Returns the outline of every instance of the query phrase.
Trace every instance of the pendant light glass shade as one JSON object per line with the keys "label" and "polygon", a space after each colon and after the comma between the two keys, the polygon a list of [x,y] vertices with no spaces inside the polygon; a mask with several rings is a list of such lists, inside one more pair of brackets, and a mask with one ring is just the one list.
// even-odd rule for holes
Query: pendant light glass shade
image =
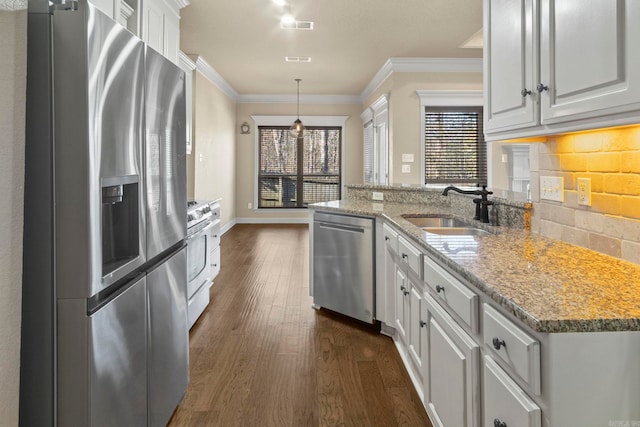
{"label": "pendant light glass shade", "polygon": [[289,130],[291,137],[296,138],[302,138],[304,133],[304,126],[302,122],[299,117],[299,87],[301,79],[294,79],[297,83],[297,118],[291,126]]}

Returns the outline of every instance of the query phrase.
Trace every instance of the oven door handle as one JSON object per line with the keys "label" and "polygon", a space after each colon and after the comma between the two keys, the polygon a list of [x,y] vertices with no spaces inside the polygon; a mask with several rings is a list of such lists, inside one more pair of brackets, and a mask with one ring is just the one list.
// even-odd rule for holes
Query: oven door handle
{"label": "oven door handle", "polygon": [[212,221],[211,223],[210,221],[209,224],[197,232],[189,236],[187,236],[186,240],[187,242],[192,239],[200,235],[204,232],[208,231],[213,225]]}

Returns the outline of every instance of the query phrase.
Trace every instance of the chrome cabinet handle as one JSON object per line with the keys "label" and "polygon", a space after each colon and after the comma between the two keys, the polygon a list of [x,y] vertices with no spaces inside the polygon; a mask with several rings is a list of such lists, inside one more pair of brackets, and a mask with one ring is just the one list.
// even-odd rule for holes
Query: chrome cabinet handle
{"label": "chrome cabinet handle", "polygon": [[521,93],[522,97],[526,97],[527,95],[531,95],[532,93],[533,92],[525,88],[523,89],[522,89],[520,93]]}
{"label": "chrome cabinet handle", "polygon": [[404,290],[403,293],[405,296],[409,294],[410,292],[406,290]]}
{"label": "chrome cabinet handle", "polygon": [[494,421],[494,427],[507,427],[507,425],[506,423],[502,421],[497,418],[495,418]]}
{"label": "chrome cabinet handle", "polygon": [[442,291],[445,291],[445,288],[439,285],[437,285],[436,288],[436,292],[439,293]]}
{"label": "chrome cabinet handle", "polygon": [[385,241],[389,241],[391,239],[387,236],[385,236]]}
{"label": "chrome cabinet handle", "polygon": [[495,337],[494,337],[492,342],[493,346],[496,350],[500,350],[501,347],[506,347],[506,344],[504,340],[500,340],[499,338]]}
{"label": "chrome cabinet handle", "polygon": [[421,328],[425,326],[426,326],[426,321],[425,323],[422,319],[421,321],[420,319],[419,324]]}
{"label": "chrome cabinet handle", "polygon": [[403,285],[401,285],[400,288],[400,290],[405,291],[406,289],[407,288]]}
{"label": "chrome cabinet handle", "polygon": [[408,257],[409,256],[405,253],[402,253],[402,257],[403,259],[407,259]]}
{"label": "chrome cabinet handle", "polygon": [[540,92],[546,91],[550,88],[549,87],[541,83],[538,83],[536,87],[537,91]]}

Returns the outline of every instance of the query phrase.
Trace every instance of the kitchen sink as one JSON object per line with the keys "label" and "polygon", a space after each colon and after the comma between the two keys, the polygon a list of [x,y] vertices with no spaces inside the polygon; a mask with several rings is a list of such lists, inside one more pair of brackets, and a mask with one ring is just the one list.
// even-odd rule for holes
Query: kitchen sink
{"label": "kitchen sink", "polygon": [[459,227],[446,227],[422,227],[423,230],[429,233],[441,235],[460,236],[474,236],[487,235],[492,233],[485,230],[469,226]]}
{"label": "kitchen sink", "polygon": [[455,227],[470,227],[467,223],[453,218],[445,217],[441,217],[429,216],[419,217],[403,216],[403,218],[411,223],[416,226],[421,228],[428,227],[446,228]]}
{"label": "kitchen sink", "polygon": [[463,221],[449,217],[427,216],[419,217],[407,216],[403,216],[404,219],[416,226],[429,233],[441,235],[460,236],[475,236],[491,234],[490,232],[473,226]]}

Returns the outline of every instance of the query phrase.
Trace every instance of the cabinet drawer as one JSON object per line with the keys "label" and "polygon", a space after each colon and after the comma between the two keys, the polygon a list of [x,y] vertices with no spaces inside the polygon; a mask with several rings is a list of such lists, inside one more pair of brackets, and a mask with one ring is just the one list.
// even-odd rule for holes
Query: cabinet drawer
{"label": "cabinet drawer", "polygon": [[541,410],[493,360],[490,356],[484,356],[484,384],[484,418],[482,426],[508,427],[541,427]]}
{"label": "cabinet drawer", "polygon": [[398,237],[399,237],[398,233],[389,226],[387,224],[383,224],[383,233],[385,244],[393,253],[398,254]]}
{"label": "cabinet drawer", "polygon": [[413,272],[422,280],[422,252],[415,247],[411,243],[401,236],[398,236],[398,249],[399,255],[402,259],[403,263],[406,263]]}
{"label": "cabinet drawer", "polygon": [[473,332],[477,332],[478,326],[478,295],[464,285],[458,280],[428,257],[424,257],[424,281],[428,287],[435,291],[439,300],[443,302],[448,306],[470,327]]}
{"label": "cabinet drawer", "polygon": [[520,378],[528,384],[536,395],[540,395],[540,343],[517,326],[511,321],[487,304],[483,304],[483,332],[484,342],[498,358],[511,367]]}

